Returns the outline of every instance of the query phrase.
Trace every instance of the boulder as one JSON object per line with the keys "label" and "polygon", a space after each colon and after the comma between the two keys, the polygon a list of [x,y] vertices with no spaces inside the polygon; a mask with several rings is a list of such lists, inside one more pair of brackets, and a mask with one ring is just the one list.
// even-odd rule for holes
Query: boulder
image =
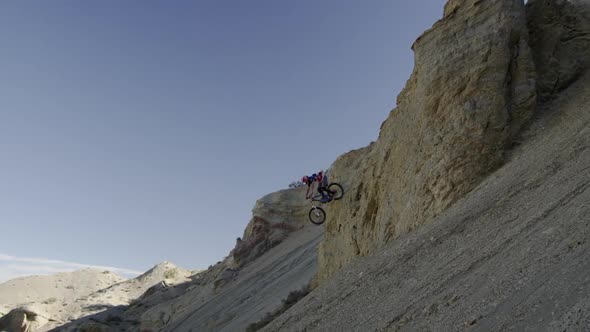
{"label": "boulder", "polygon": [[34,331],[48,322],[48,319],[42,315],[35,312],[31,310],[24,308],[19,308],[11,311],[7,314],[0,318],[0,331],[15,332],[29,332]]}

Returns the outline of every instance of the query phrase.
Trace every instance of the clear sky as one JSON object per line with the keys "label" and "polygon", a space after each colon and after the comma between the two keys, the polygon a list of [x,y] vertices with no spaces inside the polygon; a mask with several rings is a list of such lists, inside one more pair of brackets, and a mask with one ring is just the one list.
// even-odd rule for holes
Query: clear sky
{"label": "clear sky", "polygon": [[0,251],[0,274],[44,272],[45,265],[37,268],[22,264],[60,261],[144,271],[165,259],[189,269],[205,268],[226,256],[248,223],[256,198],[283,188],[303,175],[329,166],[342,153],[364,146],[377,138],[380,124],[395,105],[395,98],[410,75],[413,65],[412,42],[442,16],[443,0],[404,1],[380,0],[126,1],[4,1],[0,2]]}

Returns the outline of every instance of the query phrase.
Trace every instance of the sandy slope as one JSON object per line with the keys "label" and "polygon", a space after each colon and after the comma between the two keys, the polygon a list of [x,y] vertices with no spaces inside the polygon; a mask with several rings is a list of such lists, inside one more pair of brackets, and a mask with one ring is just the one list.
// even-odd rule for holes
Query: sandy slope
{"label": "sandy slope", "polygon": [[[292,234],[282,243],[244,268],[233,282],[219,292],[200,303],[196,303],[189,292],[184,298],[185,303],[190,306],[190,310],[166,326],[165,331],[244,331],[248,325],[259,320],[267,313],[276,309],[291,291],[297,290],[308,284],[317,270],[317,246],[323,237],[323,227],[319,227],[309,224],[308,226]],[[179,306],[181,301],[175,301]]]}
{"label": "sandy slope", "polygon": [[0,300],[6,313],[13,309],[24,308],[40,316],[33,325],[35,331],[47,331],[81,317],[95,314],[119,306],[127,305],[141,295],[149,288],[155,284],[164,281],[171,285],[188,281],[191,272],[178,267],[168,262],[163,262],[137,278],[126,280],[110,272],[90,269],[48,276],[19,278],[0,285]]}
{"label": "sandy slope", "polygon": [[377,255],[359,260],[339,273],[333,280],[314,291],[269,325],[264,331],[422,331],[427,330],[450,331],[466,330],[489,331],[587,331],[590,327],[590,206],[590,79],[588,75],[539,112],[531,129],[525,133],[523,144],[514,150],[509,162],[431,224],[398,239]]}
{"label": "sandy slope", "polygon": [[178,267],[167,261],[156,266],[140,276],[111,286],[92,293],[87,296],[79,298],[74,301],[61,304],[64,308],[63,312],[52,312],[55,322],[48,323],[41,331],[48,330],[85,316],[89,316],[114,307],[127,305],[140,296],[150,287],[164,280],[169,284],[176,284],[188,281],[191,272]]}
{"label": "sandy slope", "polygon": [[79,271],[63,273],[47,276],[33,276],[14,279],[0,284],[0,313],[5,313],[19,306],[27,306],[35,303],[39,307],[47,306],[57,302],[66,303],[115,284],[125,281],[126,279],[108,271],[92,269],[79,270]]}
{"label": "sandy slope", "polygon": [[215,279],[211,279],[206,275],[214,273],[214,268],[197,275],[193,275],[190,282],[174,285],[154,286],[130,306],[114,308],[97,315],[87,317],[62,326],[55,331],[78,331],[85,327],[99,331],[244,331],[248,325],[258,321],[268,312],[275,310],[290,293],[307,285],[317,271],[317,246],[323,237],[323,228],[308,223],[305,227],[290,234],[288,238],[252,262],[240,269],[222,286],[216,286]]}

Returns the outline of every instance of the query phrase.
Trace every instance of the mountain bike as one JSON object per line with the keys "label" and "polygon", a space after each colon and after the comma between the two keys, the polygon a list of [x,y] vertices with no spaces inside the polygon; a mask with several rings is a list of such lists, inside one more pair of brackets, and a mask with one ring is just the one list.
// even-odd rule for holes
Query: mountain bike
{"label": "mountain bike", "polygon": [[319,225],[323,224],[326,218],[326,213],[321,207],[314,205],[314,202],[327,203],[331,202],[334,200],[338,200],[342,198],[344,193],[343,189],[341,185],[337,183],[332,183],[327,186],[327,194],[329,198],[328,202],[322,202],[322,195],[317,195],[310,197],[311,206],[312,206],[309,212],[309,217],[310,221],[314,224]]}

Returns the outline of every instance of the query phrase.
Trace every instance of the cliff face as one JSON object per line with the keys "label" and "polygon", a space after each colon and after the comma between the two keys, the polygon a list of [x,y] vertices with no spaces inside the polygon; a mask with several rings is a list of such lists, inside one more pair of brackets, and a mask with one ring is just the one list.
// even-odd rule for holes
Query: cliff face
{"label": "cliff face", "polygon": [[[446,4],[444,18],[415,43],[416,69],[398,99],[398,106],[382,126],[379,140],[365,148],[341,156],[333,165],[333,180],[346,184],[347,195],[329,209],[326,233],[318,258],[323,284],[274,321],[263,331],[421,331],[425,330],[516,331],[586,331],[590,325],[590,290],[588,286],[590,217],[590,72],[590,0],[529,0],[525,7],[515,1],[450,1]],[[506,160],[505,164],[492,174],[485,174]],[[356,256],[372,254],[349,265]],[[527,121],[534,106],[534,121]],[[484,119],[489,125],[479,126]]]}
{"label": "cliff face", "polygon": [[536,103],[535,68],[528,41],[524,3],[514,0],[483,1],[469,0],[450,0],[445,7],[444,17],[418,39],[413,46],[415,54],[415,68],[406,86],[398,97],[397,106],[382,125],[378,140],[367,148],[347,154],[337,160],[333,166],[333,180],[347,183],[345,198],[329,207],[325,239],[319,251],[319,278],[324,281],[355,257],[372,253],[390,240],[429,222],[475,186],[487,174],[503,163],[505,151],[532,114]]}
{"label": "cliff face", "polygon": [[539,76],[537,83],[541,101],[546,101],[553,98],[584,74],[590,65],[590,13],[588,0],[559,1],[551,0],[534,0],[528,2],[527,11],[527,21],[531,36],[530,41]]}
{"label": "cliff face", "polygon": [[522,143],[511,151],[506,163],[432,222],[400,237],[373,255],[357,260],[334,275],[261,331],[491,331],[588,331],[590,325],[590,222],[590,78],[587,74],[549,103],[541,106],[547,111],[538,113],[522,136]]}

